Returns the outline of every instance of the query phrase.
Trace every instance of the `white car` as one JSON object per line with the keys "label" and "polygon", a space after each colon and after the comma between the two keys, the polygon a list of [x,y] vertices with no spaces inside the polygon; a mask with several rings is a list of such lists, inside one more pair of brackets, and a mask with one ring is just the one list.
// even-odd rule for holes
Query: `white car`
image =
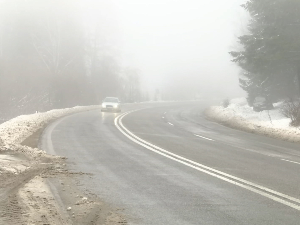
{"label": "white car", "polygon": [[121,108],[120,103],[121,103],[119,99],[115,97],[107,97],[102,101],[102,105],[101,109],[102,113],[104,111],[110,111],[121,112]]}

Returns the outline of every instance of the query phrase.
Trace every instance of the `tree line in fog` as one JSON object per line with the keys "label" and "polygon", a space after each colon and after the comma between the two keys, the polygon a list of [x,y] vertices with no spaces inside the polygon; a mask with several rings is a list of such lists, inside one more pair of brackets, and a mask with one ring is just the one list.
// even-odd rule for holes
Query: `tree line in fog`
{"label": "tree line in fog", "polygon": [[249,13],[250,18],[247,30],[243,35],[238,38],[240,48],[236,51],[230,52],[233,59],[242,69],[242,73],[240,77],[240,85],[248,94],[248,101],[251,105],[256,97],[260,96],[264,97],[271,102],[284,98],[292,98],[299,96],[300,78],[300,1],[296,0],[248,0],[242,7]]}
{"label": "tree line in fog", "polygon": [[32,113],[36,111],[43,111],[55,108],[71,107],[77,105],[99,104],[104,96],[122,96],[122,101],[138,101],[145,97],[141,95],[140,86],[140,75],[138,70],[131,68],[121,68],[119,61],[119,53],[115,41],[114,27],[101,16],[101,6],[92,0],[83,1],[59,0],[44,1],[38,0],[1,0],[0,6],[0,117],[12,117],[21,113]]}

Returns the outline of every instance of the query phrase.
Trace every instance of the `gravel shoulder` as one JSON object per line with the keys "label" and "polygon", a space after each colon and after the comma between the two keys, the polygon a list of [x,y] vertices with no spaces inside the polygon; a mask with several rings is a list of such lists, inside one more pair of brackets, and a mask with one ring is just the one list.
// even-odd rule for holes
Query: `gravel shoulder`
{"label": "gravel shoulder", "polygon": [[86,176],[92,179],[93,174],[87,174],[83,172],[75,172],[67,170],[67,164],[70,163],[66,158],[50,155],[42,150],[37,148],[40,135],[45,127],[50,123],[57,119],[70,114],[88,110],[98,109],[100,106],[90,106],[88,107],[77,107],[69,109],[59,110],[25,116],[21,116],[0,125],[0,224],[12,225],[21,224],[54,224],[58,225],[63,224],[127,224],[126,219],[122,214],[122,209],[116,209],[103,201],[83,187],[81,181],[82,176]]}

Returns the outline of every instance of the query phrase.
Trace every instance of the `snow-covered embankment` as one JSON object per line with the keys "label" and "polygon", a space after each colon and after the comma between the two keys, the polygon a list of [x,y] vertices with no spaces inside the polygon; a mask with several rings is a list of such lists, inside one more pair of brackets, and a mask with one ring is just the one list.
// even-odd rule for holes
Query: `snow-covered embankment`
{"label": "snow-covered embankment", "polygon": [[289,124],[291,119],[286,118],[281,114],[280,109],[282,103],[278,103],[274,104],[274,109],[269,111],[255,112],[252,108],[248,106],[245,98],[240,98],[236,99],[231,99],[229,106],[225,108],[221,106],[213,106],[207,109],[205,113],[208,119],[212,120],[230,127],[253,133],[264,135],[275,138],[293,142],[300,142],[300,128],[291,127]]}
{"label": "snow-covered embankment", "polygon": [[73,113],[100,108],[99,106],[78,106],[73,108],[61,109],[52,110],[47,112],[28,115],[23,115],[10,120],[4,123],[0,124],[0,150],[21,150],[25,153],[34,156],[44,153],[42,150],[28,148],[30,147],[22,146],[21,144],[24,140],[53,120]]}

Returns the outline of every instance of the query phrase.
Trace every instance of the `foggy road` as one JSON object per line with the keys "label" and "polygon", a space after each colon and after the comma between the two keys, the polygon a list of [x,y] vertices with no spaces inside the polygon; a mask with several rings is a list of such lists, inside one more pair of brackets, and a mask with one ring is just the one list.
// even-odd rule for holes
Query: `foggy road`
{"label": "foggy road", "polygon": [[299,175],[300,165],[300,156],[299,145],[239,131],[231,129],[207,120],[202,115],[202,111],[207,107],[208,102],[197,102],[131,105],[124,105],[122,113],[102,113],[98,110],[90,111],[76,114],[58,120],[46,128],[40,141],[40,147],[50,153],[68,157],[69,169],[94,174],[92,178],[83,178],[81,182],[86,188],[114,206],[123,210],[129,224],[278,224],[298,224],[300,217],[300,179]]}

